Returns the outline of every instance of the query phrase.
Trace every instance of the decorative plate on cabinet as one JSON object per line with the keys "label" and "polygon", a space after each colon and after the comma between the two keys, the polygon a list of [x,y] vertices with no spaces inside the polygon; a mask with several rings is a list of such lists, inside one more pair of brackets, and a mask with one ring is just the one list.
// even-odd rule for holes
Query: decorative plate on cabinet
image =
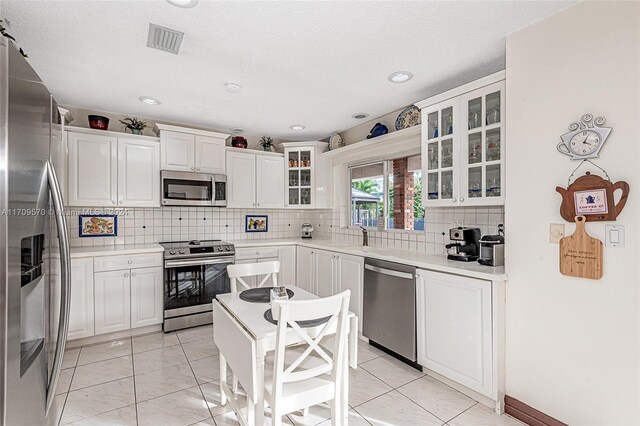
{"label": "decorative plate on cabinet", "polygon": [[345,146],[345,142],[340,134],[336,132],[329,137],[329,150],[332,150],[340,148]]}
{"label": "decorative plate on cabinet", "polygon": [[411,105],[403,110],[398,116],[395,122],[395,126],[396,130],[400,130],[415,126],[421,124],[421,112],[419,108],[414,105]]}

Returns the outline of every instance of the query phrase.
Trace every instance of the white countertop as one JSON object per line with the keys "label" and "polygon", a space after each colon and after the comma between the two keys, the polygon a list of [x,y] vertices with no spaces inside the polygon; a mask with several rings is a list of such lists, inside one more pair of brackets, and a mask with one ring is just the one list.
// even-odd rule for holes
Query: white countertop
{"label": "white countertop", "polygon": [[371,246],[365,247],[356,244],[338,240],[322,239],[310,239],[292,238],[287,239],[241,240],[230,241],[238,248],[263,246],[278,246],[295,244],[300,246],[349,254],[411,265],[419,268],[466,276],[495,281],[506,281],[507,277],[504,266],[496,267],[485,266],[475,262],[462,262],[449,260],[443,255],[433,255],[412,251],[385,247]]}
{"label": "white countertop", "polygon": [[70,252],[71,258],[95,257],[98,256],[125,255],[133,254],[154,253],[156,252],[161,253],[164,251],[163,247],[157,243],[153,243],[151,244],[114,245],[110,246],[82,247],[71,247]]}

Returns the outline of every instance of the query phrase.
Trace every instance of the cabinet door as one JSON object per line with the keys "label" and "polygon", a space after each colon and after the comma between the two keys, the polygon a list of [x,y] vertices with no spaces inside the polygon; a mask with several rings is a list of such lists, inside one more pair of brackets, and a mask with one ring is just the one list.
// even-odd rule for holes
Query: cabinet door
{"label": "cabinet door", "polygon": [[296,247],[296,285],[301,288],[311,293],[316,293],[314,285],[314,278],[313,261],[314,251],[305,247]]}
{"label": "cabinet door", "polygon": [[196,135],[195,138],[195,161],[196,171],[204,173],[225,174],[225,139]]}
{"label": "cabinet door", "polygon": [[278,248],[278,259],[280,262],[280,272],[278,278],[280,285],[296,285],[296,246],[282,246]]}
{"label": "cabinet door", "polygon": [[484,395],[490,396],[492,388],[492,321],[491,282],[441,273],[420,270],[418,274],[417,291],[417,322],[418,360],[419,364]]}
{"label": "cabinet door", "polygon": [[426,183],[423,187],[422,201],[424,206],[453,206],[458,204],[459,178],[459,172],[458,157],[460,132],[459,125],[459,99],[455,98],[426,108],[422,110],[422,157],[423,169],[422,174],[425,178]]}
{"label": "cabinet door", "polygon": [[68,171],[69,183],[68,204],[72,206],[82,206],[103,207],[108,206],[115,207],[117,202],[117,141],[115,137],[70,132],[68,135],[69,151]]}
{"label": "cabinet door", "polygon": [[118,207],[160,207],[160,146],[157,142],[118,138]]}
{"label": "cabinet door", "polygon": [[320,297],[327,297],[335,294],[335,271],[336,253],[322,250],[314,250],[314,261],[316,294]]}
{"label": "cabinet door", "polygon": [[495,205],[504,204],[504,144],[505,128],[504,124],[505,116],[505,84],[503,80],[468,93],[461,97],[461,121],[466,127],[462,133],[460,154],[461,158],[460,204],[464,206]]}
{"label": "cabinet door", "polygon": [[130,329],[130,270],[122,270],[120,271],[115,271],[95,273],[94,278],[95,304],[95,335]]}
{"label": "cabinet door", "polygon": [[341,254],[337,254],[337,293],[347,290],[351,291],[349,310],[358,317],[358,326],[360,332],[362,332],[363,285],[364,273],[364,257]]}
{"label": "cabinet door", "polygon": [[227,207],[234,208],[252,208],[256,206],[255,196],[256,192],[256,177],[255,154],[235,152],[229,151],[226,158],[227,164]]}
{"label": "cabinet door", "polygon": [[256,201],[257,207],[268,208],[284,208],[284,157],[261,155],[256,155]]}
{"label": "cabinet door", "polygon": [[310,147],[308,148],[285,149],[285,161],[287,162],[286,173],[287,184],[285,198],[286,196],[286,207],[298,208],[302,207],[313,208],[315,200],[314,197],[315,178],[313,173],[314,167],[314,149]]}
{"label": "cabinet door", "polygon": [[94,303],[93,258],[71,259],[71,289],[70,310],[68,332],[68,340],[94,336]]}
{"label": "cabinet door", "polygon": [[188,171],[195,171],[195,136],[191,134],[168,131],[161,131],[160,137],[161,139],[161,170]]}
{"label": "cabinet door", "polygon": [[163,323],[163,267],[157,267],[155,268],[149,268],[135,269],[131,270],[131,328]]}

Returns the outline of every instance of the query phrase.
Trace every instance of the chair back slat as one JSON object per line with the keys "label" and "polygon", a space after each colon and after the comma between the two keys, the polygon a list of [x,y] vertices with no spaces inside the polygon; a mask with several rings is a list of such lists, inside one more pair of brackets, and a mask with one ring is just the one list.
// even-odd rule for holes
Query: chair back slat
{"label": "chair back slat", "polygon": [[[274,359],[273,390],[275,399],[282,395],[282,388],[285,383],[307,380],[321,375],[330,374],[336,385],[336,393],[340,382],[342,373],[341,360],[345,353],[347,330],[347,319],[350,291],[348,290],[337,295],[325,298],[300,301],[291,300],[285,301],[279,300],[272,302],[272,311],[274,319],[278,320],[276,339],[276,347]],[[292,331],[297,335],[306,347],[302,353],[292,362],[285,366],[285,355],[287,350],[299,350],[301,346],[287,347],[287,334]],[[296,322],[329,317],[325,323],[311,328],[303,328]],[[332,341],[334,346],[326,349],[320,344],[327,333],[335,331],[335,337]],[[310,368],[304,368],[305,362],[313,354],[318,354],[314,359],[314,365]]]}
{"label": "chair back slat", "polygon": [[[228,265],[227,270],[230,281],[231,292],[236,292],[254,287],[245,281],[245,279],[251,277],[257,277],[264,276],[260,282],[256,287],[261,287],[269,281],[270,277],[274,286],[277,286],[277,275],[280,269],[280,261],[272,261],[268,262]],[[242,288],[238,289],[239,284]]]}

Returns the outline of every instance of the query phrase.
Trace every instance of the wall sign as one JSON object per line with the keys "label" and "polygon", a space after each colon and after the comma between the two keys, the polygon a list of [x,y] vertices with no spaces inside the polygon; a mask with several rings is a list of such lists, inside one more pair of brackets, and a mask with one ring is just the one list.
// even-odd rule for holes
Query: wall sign
{"label": "wall sign", "polygon": [[573,235],[560,239],[560,272],[564,275],[590,279],[601,279],[603,275],[603,242],[588,235],[585,229],[586,217],[581,215],[575,217],[576,229]]}
{"label": "wall sign", "polygon": [[[587,221],[615,221],[625,206],[629,192],[629,186],[625,181],[613,182],[596,175],[588,173],[578,178],[566,188],[558,186],[556,190],[563,198],[560,210],[561,217],[569,222],[573,222],[576,215],[584,215]],[[621,196],[617,204],[614,203],[614,192],[621,191]]]}

